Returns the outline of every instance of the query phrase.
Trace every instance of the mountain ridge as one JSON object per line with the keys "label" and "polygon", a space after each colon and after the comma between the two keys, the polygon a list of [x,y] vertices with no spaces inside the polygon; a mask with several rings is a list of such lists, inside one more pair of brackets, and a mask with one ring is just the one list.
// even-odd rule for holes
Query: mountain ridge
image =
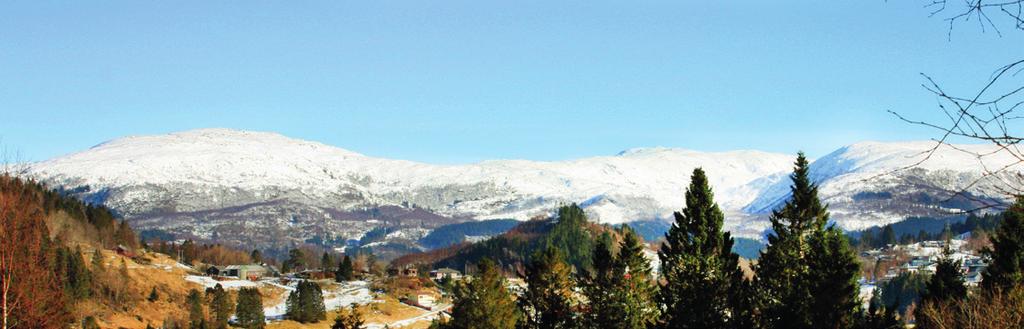
{"label": "mountain ridge", "polygon": [[[146,226],[173,228],[182,215],[278,200],[289,206],[278,209],[263,206],[258,213],[249,213],[253,220],[278,223],[291,211],[311,216],[309,224],[331,222],[330,213],[379,206],[414,206],[448,218],[485,219],[510,218],[522,220],[546,215],[560,204],[581,203],[596,221],[614,224],[639,220],[668,220],[672,212],[681,208],[691,169],[702,166],[708,173],[718,201],[728,216],[726,226],[740,235],[758,237],[767,227],[764,215],[785,198],[794,155],[749,150],[708,152],[666,147],[634,148],[611,155],[559,161],[489,160],[469,164],[443,165],[372,157],[322,143],[290,138],[281,134],[214,128],[164,134],[124,137],[98,144],[86,150],[31,164],[27,175],[49,183],[70,187],[89,186],[77,196],[106,204],[124,214],[130,220],[145,217]],[[932,142],[882,142],[866,141],[845,146],[812,162],[812,178],[821,185],[823,199],[832,205],[833,218],[842,228],[853,229],[888,223],[908,216],[952,212],[953,207],[942,204],[930,189],[956,189],[983,172],[968,156],[952,149],[940,149],[927,162],[909,170],[897,170],[917,162],[913,155],[928,149]],[[194,218],[189,224],[211,231],[224,224],[224,217]],[[865,193],[874,193],[875,199],[853,201]],[[984,145],[961,145],[966,149],[983,150]],[[980,188],[979,195],[992,194]],[[923,199],[928,206],[918,207]]]}

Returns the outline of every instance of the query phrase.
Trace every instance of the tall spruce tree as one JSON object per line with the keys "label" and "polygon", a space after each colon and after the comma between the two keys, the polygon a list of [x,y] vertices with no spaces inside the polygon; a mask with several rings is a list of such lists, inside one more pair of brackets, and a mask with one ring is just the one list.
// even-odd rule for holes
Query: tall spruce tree
{"label": "tall spruce tree", "polygon": [[345,282],[354,280],[353,265],[351,259],[348,255],[345,255],[339,264],[338,268],[335,272],[335,282]]}
{"label": "tall spruce tree", "polygon": [[576,325],[577,315],[574,310],[575,303],[574,292],[576,286],[572,275],[572,269],[564,260],[561,251],[552,245],[534,254],[527,268],[526,282],[528,286],[526,291],[520,300],[520,305],[526,317],[526,327],[536,329],[551,329],[572,328]]}
{"label": "tall spruce tree", "polygon": [[724,216],[715,201],[705,173],[700,167],[693,171],[690,184],[685,195],[686,207],[680,212],[674,213],[675,221],[669,230],[659,252],[664,283],[658,294],[658,300],[664,312],[662,319],[667,328],[728,328],[738,320],[733,316],[740,313],[736,309],[737,294],[742,293],[743,277],[738,265],[738,255],[732,252],[733,240],[729,233],[722,231]]}
{"label": "tall spruce tree", "polygon": [[982,251],[990,259],[990,263],[982,274],[983,278],[981,285],[988,292],[1006,291],[1012,288],[1021,286],[1024,282],[1024,197],[1018,197],[1015,203],[1003,213],[1003,218],[991,240],[993,246]]}
{"label": "tall spruce tree", "polygon": [[883,228],[882,234],[883,246],[888,245],[895,245],[898,243],[896,235],[894,229],[891,225],[885,225]]}
{"label": "tall spruce tree", "polygon": [[582,281],[583,291],[587,297],[589,313],[585,314],[586,327],[598,329],[609,328],[621,328],[625,321],[625,315],[623,311],[624,302],[622,298],[623,289],[622,288],[624,272],[622,267],[620,267],[612,249],[614,243],[609,233],[605,232],[597,240],[594,247],[592,264],[593,269]]}
{"label": "tall spruce tree", "polygon": [[479,275],[467,283],[459,283],[455,288],[451,322],[440,324],[440,328],[457,329],[516,329],[520,319],[521,314],[516,307],[513,297],[506,287],[506,281],[499,268],[490,259],[485,259],[478,265]]}
{"label": "tall spruce tree", "polygon": [[582,208],[575,204],[559,207],[557,214],[558,222],[554,224],[551,230],[547,236],[545,245],[554,247],[561,251],[565,257],[565,261],[574,267],[581,273],[591,269],[591,263],[592,259],[591,254],[593,250],[593,238],[587,228],[588,220],[586,215]]}
{"label": "tall spruce tree", "polygon": [[306,264],[305,254],[302,250],[297,248],[292,248],[294,249],[289,250],[289,258],[283,263],[283,267],[295,271],[297,271],[305,268]]}
{"label": "tall spruce tree", "polygon": [[316,283],[308,281],[303,281],[298,284],[295,291],[291,292],[286,301],[286,318],[302,323],[315,323],[326,319],[326,311],[321,288]]}
{"label": "tall spruce tree", "polygon": [[187,297],[187,302],[189,313],[189,327],[192,329],[205,329],[207,325],[203,308],[202,297],[199,291],[195,289],[191,289]]}
{"label": "tall spruce tree", "polygon": [[334,320],[331,329],[362,329],[364,325],[364,321],[359,311],[357,310],[355,305],[353,305],[348,309],[340,309],[338,314]]}
{"label": "tall spruce tree", "polygon": [[810,285],[813,299],[810,308],[812,323],[815,328],[851,328],[856,325],[858,318],[861,313],[858,280],[860,272],[859,262],[856,255],[843,232],[831,225],[826,229],[814,232],[809,239],[809,252],[807,256],[809,275],[807,281]]}
{"label": "tall spruce tree", "polygon": [[[782,207],[773,211],[770,217],[772,233],[768,235],[768,246],[762,251],[756,267],[755,291],[759,316],[758,323],[765,328],[814,328],[811,307],[814,302],[812,290],[817,284],[807,281],[811,279],[808,255],[812,251],[808,241],[811,236],[823,230],[828,218],[828,212],[818,198],[818,189],[809,177],[810,167],[804,154],[800,152],[792,176],[791,196]],[[829,245],[825,236],[820,237],[818,245],[823,248]]]}
{"label": "tall spruce tree", "polygon": [[263,311],[262,298],[257,288],[253,287],[247,287],[239,290],[237,300],[235,311],[237,322],[237,326],[247,329],[263,329],[265,326],[265,315]]}
{"label": "tall spruce tree", "polygon": [[232,303],[228,294],[219,283],[207,293],[210,295],[210,301],[209,308],[211,315],[210,327],[214,329],[227,329],[229,319],[232,313]]}
{"label": "tall spruce tree", "polygon": [[960,301],[966,299],[967,295],[967,289],[963,281],[960,269],[960,261],[952,257],[952,253],[948,240],[943,250],[943,254],[938,260],[935,273],[930,277],[925,290],[920,297],[920,304],[915,310],[916,328],[942,328],[941,324],[933,320],[926,310],[928,305],[939,305],[953,301]]}
{"label": "tall spruce tree", "polygon": [[325,251],[322,255],[321,260],[321,270],[326,273],[329,273],[329,269],[334,265],[334,259],[331,255],[331,254]]}
{"label": "tall spruce tree", "polygon": [[656,291],[656,286],[652,278],[650,262],[644,254],[644,245],[639,235],[626,224],[621,229],[623,238],[618,255],[615,259],[617,272],[621,272],[619,288],[621,297],[621,309],[624,319],[616,328],[629,329],[639,329],[651,327],[656,323],[660,313],[654,299]]}
{"label": "tall spruce tree", "polygon": [[251,253],[250,254],[250,259],[252,263],[258,264],[263,263],[263,257],[261,252],[257,249],[253,249]]}

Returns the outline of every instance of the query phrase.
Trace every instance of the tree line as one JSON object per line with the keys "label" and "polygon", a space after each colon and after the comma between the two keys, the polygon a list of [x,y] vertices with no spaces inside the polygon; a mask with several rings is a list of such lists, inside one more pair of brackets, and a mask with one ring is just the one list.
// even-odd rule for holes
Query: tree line
{"label": "tree line", "polygon": [[[73,315],[79,302],[89,299],[108,306],[119,307],[135,302],[136,297],[128,290],[132,283],[125,261],[108,263],[100,249],[119,245],[134,248],[140,245],[134,231],[122,220],[118,220],[112,211],[102,206],[87,204],[65,195],[62,190],[53,190],[40,183],[11,176],[7,174],[0,174],[0,328],[63,328],[76,321]],[[91,252],[81,249],[83,245],[94,248]],[[93,319],[82,324],[94,323]]]}
{"label": "tree line", "polygon": [[[894,305],[881,302],[877,296],[863,309],[858,281],[860,266],[849,238],[829,220],[829,212],[818,196],[818,187],[809,178],[809,161],[800,153],[791,176],[790,198],[770,215],[771,233],[758,261],[745,274],[739,263],[739,256],[732,251],[733,237],[722,229],[724,215],[716,203],[704,170],[694,169],[685,197],[685,207],[674,215],[674,221],[658,251],[660,270],[652,271],[640,238],[627,225],[619,229],[615,239],[607,232],[594,237],[576,236],[582,232],[563,227],[560,237],[532,255],[523,274],[525,286],[511,285],[505,276],[506,268],[486,258],[479,262],[477,274],[470,280],[454,285],[452,317],[434,322],[433,328],[843,328],[897,328],[910,319],[901,318]],[[993,237],[993,247],[985,251],[993,263],[984,273],[983,289],[969,293],[964,285],[959,266],[948,253],[940,259],[936,273],[927,279],[915,313],[918,328],[995,328],[1022,327],[1024,299],[1020,281],[1024,280],[1024,198],[1004,216]],[[559,223],[574,223],[578,228],[586,222],[582,209],[573,204],[558,210]],[[989,317],[981,323],[994,325],[971,325],[981,314]],[[591,242],[563,244],[558,239],[586,240]],[[982,305],[998,305],[1002,311]],[[999,312],[1011,315],[1000,316],[989,314]]]}

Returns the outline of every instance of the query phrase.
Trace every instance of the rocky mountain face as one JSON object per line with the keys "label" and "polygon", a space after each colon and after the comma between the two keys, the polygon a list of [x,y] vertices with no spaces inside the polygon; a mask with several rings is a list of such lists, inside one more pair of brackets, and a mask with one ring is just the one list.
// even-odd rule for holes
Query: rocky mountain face
{"label": "rocky mountain face", "polygon": [[[281,246],[316,239],[357,240],[372,228],[385,225],[403,229],[397,237],[411,239],[441,225],[476,219],[510,218],[523,220],[546,215],[558,205],[573,202],[581,204],[593,220],[612,224],[643,220],[666,220],[681,206],[691,170],[703,166],[710,178],[720,205],[728,215],[727,228],[743,236],[759,236],[767,226],[765,215],[785,199],[794,155],[749,151],[709,153],[667,148],[645,148],[625,151],[617,155],[553,162],[498,160],[462,165],[435,165],[408,161],[376,158],[318,143],[292,139],[278,134],[220,129],[205,129],[163,135],[127,137],[107,142],[81,152],[31,164],[28,176],[66,188],[69,194],[116,209],[140,230],[155,229],[186,237],[231,241],[242,245]],[[976,159],[951,148],[943,148],[922,164],[906,170],[897,170],[915,163],[932,144],[925,142],[861,143],[844,147],[813,162],[812,173],[839,226],[851,229],[897,221],[908,216],[945,214],[972,206],[971,200],[949,199],[948,191],[967,187],[985,172]],[[972,186],[972,196],[997,200],[1004,198],[985,183]]]}

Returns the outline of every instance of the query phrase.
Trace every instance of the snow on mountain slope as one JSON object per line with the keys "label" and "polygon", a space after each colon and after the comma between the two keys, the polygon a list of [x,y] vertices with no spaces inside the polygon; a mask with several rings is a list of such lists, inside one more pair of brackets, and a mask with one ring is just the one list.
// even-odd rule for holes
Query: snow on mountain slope
{"label": "snow on mountain slope", "polygon": [[[262,199],[288,198],[316,204],[325,202],[334,207],[347,208],[378,204],[414,203],[446,215],[485,218],[510,217],[522,219],[545,213],[561,202],[593,202],[592,214],[603,222],[617,223],[634,219],[662,217],[681,206],[685,188],[693,168],[703,166],[709,173],[724,208],[738,209],[750,202],[759,190],[747,184],[764,176],[789,170],[792,156],[754,151],[711,153],[662,148],[628,150],[618,155],[557,162],[540,162],[517,160],[498,160],[466,165],[435,165],[406,161],[374,158],[318,143],[291,139],[278,134],[217,129],[205,129],[155,136],[128,137],[104,143],[85,151],[34,164],[29,172],[36,177],[68,186],[89,185],[93,191],[103,191],[104,202],[129,215],[160,211],[192,211],[244,204]],[[167,204],[169,199],[175,199],[169,210]]]}
{"label": "snow on mountain slope", "polygon": [[[293,139],[278,134],[220,129],[204,129],[162,135],[127,137],[103,143],[84,151],[30,165],[30,176],[70,188],[82,198],[106,204],[124,214],[134,225],[201,237],[219,234],[266,240],[284,236],[295,242],[316,236],[357,238],[375,225],[368,222],[377,206],[400,206],[453,219],[528,218],[545,215],[561,204],[579,202],[595,220],[606,223],[670,218],[672,211],[680,209],[692,169],[701,166],[707,171],[719,204],[727,214],[726,228],[741,236],[759,236],[767,226],[764,216],[786,199],[794,156],[756,151],[738,151],[710,153],[668,148],[638,148],[615,155],[553,162],[517,160],[495,160],[463,165],[439,165],[371,157],[323,144]],[[812,178],[821,185],[821,196],[830,206],[834,219],[842,228],[853,229],[888,223],[910,216],[940,216],[973,206],[969,200],[950,199],[947,191],[962,189],[985,172],[975,157],[948,147],[941,148],[929,160],[911,169],[897,170],[917,163],[933,142],[863,143],[845,147],[812,162]],[[970,190],[973,196],[1001,200],[990,184],[982,183]],[[1013,160],[995,155],[985,162],[991,166]],[[984,152],[989,146],[963,145],[958,148]],[[412,210],[401,219],[407,224],[418,215]]]}
{"label": "snow on mountain slope", "polygon": [[[1004,153],[994,152],[995,148],[988,145],[942,145],[929,156],[927,152],[936,146],[935,142],[918,141],[896,143],[862,142],[841,148],[811,163],[811,179],[820,185],[819,195],[830,207],[834,220],[845,229],[859,229],[894,222],[910,216],[941,216],[978,206],[977,202],[953,196],[950,191],[967,190],[973,197],[994,201],[1008,201],[994,186],[1001,179],[1020,171],[1016,159]],[[789,177],[780,176],[770,178],[775,182],[743,210],[749,213],[767,213],[782,204],[789,193]],[[1008,166],[1011,170],[999,177],[982,178],[987,171]],[[981,161],[970,153],[990,154]]]}

